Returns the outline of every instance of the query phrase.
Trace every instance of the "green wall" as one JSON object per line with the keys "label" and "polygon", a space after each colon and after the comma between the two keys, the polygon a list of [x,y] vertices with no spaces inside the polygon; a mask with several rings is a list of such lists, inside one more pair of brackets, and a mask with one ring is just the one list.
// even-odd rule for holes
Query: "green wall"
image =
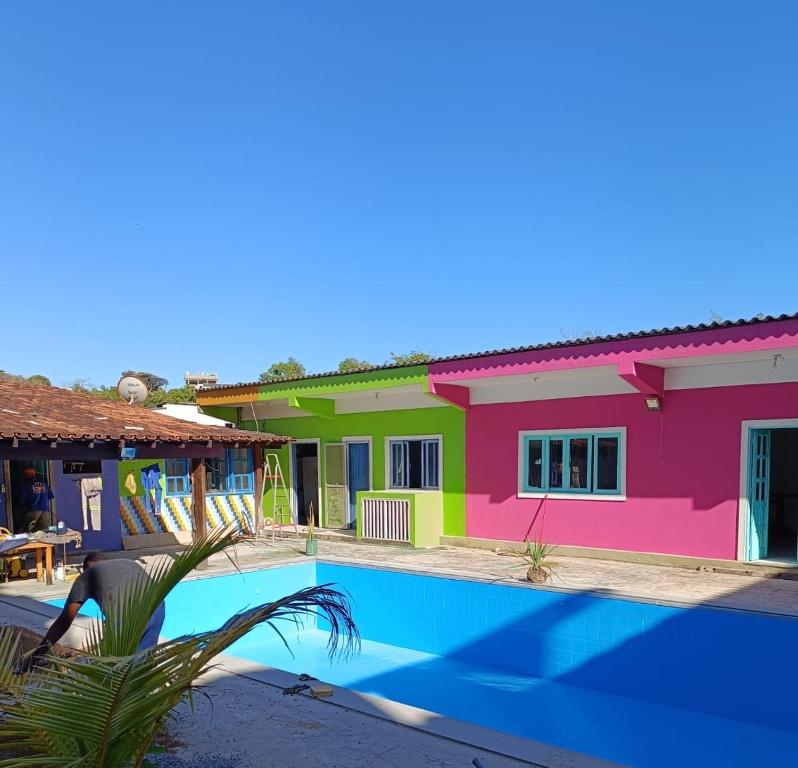
{"label": "green wall", "polygon": [[[385,490],[385,438],[389,436],[442,435],[443,481],[443,534],[447,536],[465,536],[465,416],[462,410],[449,406],[431,408],[347,414],[337,414],[331,418],[308,416],[258,421],[261,430],[300,439],[317,437],[321,442],[321,477],[322,489],[325,483],[324,444],[329,443],[340,443],[343,437],[372,437],[372,482],[374,490]],[[290,487],[290,471],[289,451],[287,447],[275,452],[280,456],[281,467],[286,476],[286,484]],[[268,493],[264,500],[264,514],[268,516],[273,504]],[[244,429],[254,429],[254,422],[244,420],[241,425]]]}
{"label": "green wall", "polygon": [[[134,460],[126,460],[118,462],[118,472],[119,494],[122,497],[137,496],[144,496],[144,491],[141,476],[141,469],[154,464],[159,464],[161,472],[160,484],[165,494],[165,471],[164,460],[152,459],[136,459]],[[131,493],[124,484],[129,472],[132,472],[135,480],[137,489],[135,494]]]}

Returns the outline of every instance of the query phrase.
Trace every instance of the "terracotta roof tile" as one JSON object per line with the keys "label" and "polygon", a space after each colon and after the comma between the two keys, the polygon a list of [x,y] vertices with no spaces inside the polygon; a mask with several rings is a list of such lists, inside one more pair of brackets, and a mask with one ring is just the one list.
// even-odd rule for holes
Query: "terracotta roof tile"
{"label": "terracotta roof tile", "polygon": [[278,445],[288,442],[288,438],[266,433],[260,433],[218,426],[197,424],[165,415],[142,407],[61,388],[27,383],[9,379],[0,379],[0,438],[8,439],[77,440],[124,440],[132,442],[147,442],[156,441],[177,443],[188,442],[260,443]]}

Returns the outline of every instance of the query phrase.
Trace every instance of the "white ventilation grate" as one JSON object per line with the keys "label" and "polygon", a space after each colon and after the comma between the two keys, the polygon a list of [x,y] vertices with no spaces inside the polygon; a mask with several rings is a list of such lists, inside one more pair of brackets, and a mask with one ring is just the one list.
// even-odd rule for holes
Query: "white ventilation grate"
{"label": "white ventilation grate", "polygon": [[390,541],[405,542],[410,542],[410,501],[406,499],[396,499],[366,498],[362,501],[362,538]]}

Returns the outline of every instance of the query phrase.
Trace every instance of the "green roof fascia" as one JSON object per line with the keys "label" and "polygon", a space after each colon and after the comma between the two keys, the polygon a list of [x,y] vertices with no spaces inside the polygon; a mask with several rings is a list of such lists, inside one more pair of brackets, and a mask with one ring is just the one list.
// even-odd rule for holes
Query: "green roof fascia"
{"label": "green roof fascia", "polygon": [[387,389],[421,383],[426,392],[428,365],[414,366],[394,369],[378,370],[299,380],[261,384],[258,388],[257,401],[266,401],[285,398],[304,398],[326,396],[343,393]]}

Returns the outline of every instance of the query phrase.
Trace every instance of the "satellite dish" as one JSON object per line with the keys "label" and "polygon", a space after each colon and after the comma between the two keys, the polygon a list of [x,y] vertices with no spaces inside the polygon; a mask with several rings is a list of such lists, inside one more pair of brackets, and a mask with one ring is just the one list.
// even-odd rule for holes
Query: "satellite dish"
{"label": "satellite dish", "polygon": [[117,392],[121,398],[130,404],[141,404],[145,402],[149,392],[147,385],[143,380],[133,376],[124,376],[119,381],[117,385]]}

